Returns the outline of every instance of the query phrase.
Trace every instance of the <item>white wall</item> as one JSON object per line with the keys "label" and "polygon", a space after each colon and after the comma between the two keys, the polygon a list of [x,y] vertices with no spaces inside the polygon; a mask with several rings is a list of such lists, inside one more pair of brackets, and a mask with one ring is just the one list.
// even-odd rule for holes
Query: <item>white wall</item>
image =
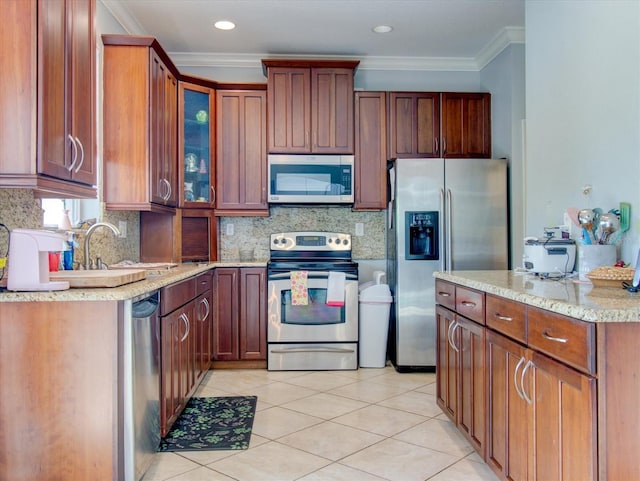
{"label": "white wall", "polygon": [[521,266],[522,262],[524,230],[523,187],[523,153],[522,144],[523,120],[525,116],[525,86],[524,82],[525,46],[520,44],[515,44],[510,46],[501,53],[481,71],[482,89],[492,92],[492,156],[498,158],[505,157],[509,159],[510,211],[511,267]]}
{"label": "white wall", "polygon": [[[545,226],[557,225],[563,221],[563,212],[568,207],[600,207],[607,211],[623,201],[632,203],[632,226],[621,247],[621,258],[627,262],[635,262],[639,242],[640,197],[640,3],[636,0],[562,0],[558,1],[527,1],[525,14],[526,32],[526,197],[526,235],[540,236]],[[582,187],[587,184],[592,186],[591,195],[584,196]]]}

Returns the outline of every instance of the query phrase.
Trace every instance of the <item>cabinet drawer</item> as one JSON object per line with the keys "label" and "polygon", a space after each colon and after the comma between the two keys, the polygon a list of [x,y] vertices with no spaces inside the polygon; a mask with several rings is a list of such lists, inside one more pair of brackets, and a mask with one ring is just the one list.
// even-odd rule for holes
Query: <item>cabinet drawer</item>
{"label": "cabinet drawer", "polygon": [[481,324],[485,324],[485,310],[484,293],[472,289],[456,286],[455,291],[455,311],[459,314],[469,319]]}
{"label": "cabinet drawer", "polygon": [[486,299],[486,325],[489,327],[523,343],[527,343],[526,314],[526,309],[525,305],[514,301],[487,294]]}
{"label": "cabinet drawer", "polygon": [[436,280],[435,286],[436,288],[436,303],[445,307],[451,310],[455,310],[456,306],[455,297],[455,292],[456,288],[454,284],[444,281],[440,280]]}
{"label": "cabinet drawer", "polygon": [[529,307],[528,312],[528,342],[529,346],[573,367],[589,374],[595,374],[595,324],[577,320],[536,308]]}
{"label": "cabinet drawer", "polygon": [[212,286],[212,273],[209,271],[204,273],[197,276],[196,281],[196,295],[200,295],[210,290]]}
{"label": "cabinet drawer", "polygon": [[193,299],[196,295],[196,278],[192,277],[165,287],[162,289],[160,298],[161,312],[161,316],[168,314]]}

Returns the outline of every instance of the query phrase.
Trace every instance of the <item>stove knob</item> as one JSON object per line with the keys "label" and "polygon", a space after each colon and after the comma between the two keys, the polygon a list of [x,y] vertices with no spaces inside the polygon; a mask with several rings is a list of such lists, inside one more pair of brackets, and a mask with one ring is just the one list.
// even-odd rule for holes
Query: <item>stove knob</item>
{"label": "stove knob", "polygon": [[349,243],[349,241],[346,237],[344,240],[343,238],[343,243],[344,245],[348,245]]}

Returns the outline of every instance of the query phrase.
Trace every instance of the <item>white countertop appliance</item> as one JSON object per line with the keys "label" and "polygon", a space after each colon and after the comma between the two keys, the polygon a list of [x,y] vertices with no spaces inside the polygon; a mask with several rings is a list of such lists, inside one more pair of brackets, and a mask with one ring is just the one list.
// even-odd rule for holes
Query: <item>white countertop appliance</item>
{"label": "white countertop appliance", "polygon": [[525,238],[523,256],[523,268],[532,273],[539,274],[551,277],[562,277],[573,271],[575,263],[576,253],[576,247],[575,242],[571,239],[545,238]]}

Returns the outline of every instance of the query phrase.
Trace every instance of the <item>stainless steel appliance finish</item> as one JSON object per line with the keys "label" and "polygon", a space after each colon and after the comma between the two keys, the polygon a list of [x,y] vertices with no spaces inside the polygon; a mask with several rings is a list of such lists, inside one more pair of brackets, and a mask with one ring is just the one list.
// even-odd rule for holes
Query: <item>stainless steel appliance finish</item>
{"label": "stainless steel appliance finish", "polygon": [[389,350],[391,360],[398,370],[434,370],[436,359],[435,282],[433,275],[434,271],[507,269],[509,262],[508,227],[507,159],[396,159],[389,171],[391,201],[387,229],[387,274],[394,301],[391,311]]}
{"label": "stainless steel appliance finish", "polygon": [[[357,368],[358,340],[358,265],[351,260],[351,236],[347,234],[319,232],[290,232],[271,235],[270,260],[268,264],[268,370],[332,370]],[[345,276],[345,306],[338,307],[326,305],[329,272],[343,272]],[[292,271],[307,271],[308,306],[293,306],[291,299],[291,275]]]}
{"label": "stainless steel appliance finish", "polygon": [[268,157],[268,203],[287,204],[352,204],[354,200],[354,182],[353,175],[354,155],[293,155],[271,154]]}
{"label": "stainless steel appliance finish", "polygon": [[122,415],[123,443],[119,449],[123,450],[124,468],[124,481],[139,481],[149,467],[160,443],[160,376],[159,371],[160,361],[159,357],[160,349],[158,308],[159,304],[159,290],[151,293],[126,301],[123,338],[123,410]]}

